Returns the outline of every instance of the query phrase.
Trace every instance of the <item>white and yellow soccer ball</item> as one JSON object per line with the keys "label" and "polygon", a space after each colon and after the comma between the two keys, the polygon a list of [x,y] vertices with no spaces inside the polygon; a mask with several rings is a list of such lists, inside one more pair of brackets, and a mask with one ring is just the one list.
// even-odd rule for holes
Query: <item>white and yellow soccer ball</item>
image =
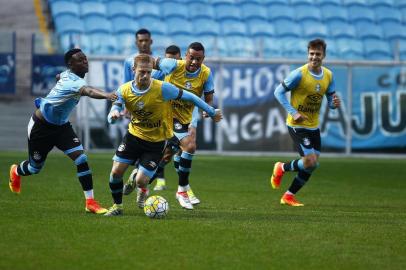
{"label": "white and yellow soccer ball", "polygon": [[144,212],[148,217],[153,218],[162,218],[166,216],[169,210],[169,205],[166,199],[161,196],[155,195],[153,195],[148,198],[145,202],[144,207]]}

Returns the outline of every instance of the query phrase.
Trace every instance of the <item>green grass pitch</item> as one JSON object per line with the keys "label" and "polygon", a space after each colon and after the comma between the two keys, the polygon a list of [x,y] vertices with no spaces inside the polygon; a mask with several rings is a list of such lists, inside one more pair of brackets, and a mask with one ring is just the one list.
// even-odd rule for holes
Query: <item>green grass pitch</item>
{"label": "green grass pitch", "polygon": [[[26,153],[0,152],[0,269],[121,269],[340,269],[406,269],[406,161],[401,159],[391,160],[344,158],[346,159],[321,158],[320,166],[307,185],[298,195],[298,199],[306,205],[300,209],[279,205],[279,199],[290,183],[294,173],[285,174],[281,190],[271,190],[267,183],[276,158],[258,157],[224,157],[196,156],[193,165],[191,186],[203,203],[193,211],[182,210],[175,199],[176,181],[172,165],[168,166],[166,172],[169,189],[159,193],[169,201],[170,209],[168,216],[161,220],[150,220],[135,205],[135,193],[124,197],[124,216],[108,218],[85,213],[83,196],[73,163],[61,154],[51,153],[44,168],[39,175],[23,178],[21,195],[12,194],[8,187],[9,164],[19,162],[26,157]],[[93,172],[96,199],[108,208],[112,202],[107,182],[112,163],[111,154],[89,154],[89,163]]]}

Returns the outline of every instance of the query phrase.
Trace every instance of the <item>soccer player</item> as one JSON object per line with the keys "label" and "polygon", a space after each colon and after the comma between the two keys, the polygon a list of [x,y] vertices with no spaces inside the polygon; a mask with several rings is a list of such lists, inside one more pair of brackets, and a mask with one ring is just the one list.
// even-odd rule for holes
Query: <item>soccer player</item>
{"label": "soccer player", "polygon": [[124,105],[131,114],[131,122],[129,126],[128,132],[123,139],[122,143],[117,149],[113,162],[109,183],[114,203],[105,215],[110,216],[122,215],[123,211],[122,199],[123,181],[122,177],[129,165],[134,164],[136,160],[139,160],[139,166],[136,178],[136,182],[138,190],[137,199],[137,205],[142,209],[149,191],[147,187],[150,178],[153,176],[162,158],[167,139],[173,137],[173,131],[169,128],[171,123],[171,113],[169,100],[186,100],[191,102],[205,111],[217,122],[223,118],[220,110],[216,110],[191,93],[182,90],[169,83],[161,81],[151,78],[151,74],[154,64],[154,59],[150,56],[146,54],[138,54],[134,60],[134,65],[135,79],[120,86],[116,92],[118,99],[114,104],[108,116],[108,121],[113,122],[121,116],[120,112]]}
{"label": "soccer player", "polygon": [[54,87],[45,98],[36,100],[37,109],[32,116],[28,125],[28,144],[29,160],[22,161],[19,165],[13,164],[10,169],[10,179],[9,186],[12,192],[19,194],[21,189],[21,176],[27,176],[33,174],[38,174],[43,167],[48,154],[54,146],[63,151],[67,156],[73,160],[77,168],[77,174],[86,199],[85,208],[86,212],[101,214],[107,213],[107,209],[101,207],[96,200],[94,200],[92,174],[87,161],[87,157],[84,153],[82,144],[73,129],[69,121],[69,116],[72,111],[78,102],[81,96],[86,96],[97,99],[107,99],[114,101],[117,97],[115,93],[107,93],[86,85],[84,77],[88,70],[88,63],[86,55],[79,49],[72,49],[64,54],[65,63],[68,69],[60,74],[59,79]]}
{"label": "soccer player", "polygon": [[[278,161],[274,166],[273,173],[270,179],[271,186],[275,189],[279,188],[281,183],[282,178],[285,172],[296,171],[297,173],[291,185],[281,198],[280,203],[284,205],[295,206],[302,206],[304,205],[296,200],[295,195],[307,182],[311,176],[312,172],[319,166],[318,160],[321,148],[320,130],[318,129],[320,108],[324,94],[327,98],[329,108],[334,109],[340,107],[340,100],[335,93],[335,85],[332,72],[321,65],[326,55],[326,43],[320,39],[316,39],[308,42],[308,63],[291,72],[288,76],[275,90],[275,97],[288,113],[287,122],[288,131],[301,158],[284,163]],[[286,92],[290,92],[290,102],[286,96]]]}

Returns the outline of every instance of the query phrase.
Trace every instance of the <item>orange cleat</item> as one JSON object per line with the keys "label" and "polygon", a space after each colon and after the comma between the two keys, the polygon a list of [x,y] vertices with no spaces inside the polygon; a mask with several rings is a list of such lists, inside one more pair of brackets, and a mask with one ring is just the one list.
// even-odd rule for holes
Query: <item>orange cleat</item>
{"label": "orange cleat", "polygon": [[21,175],[20,177],[17,173],[17,166],[16,164],[12,164],[10,168],[10,174],[9,185],[10,189],[13,193],[20,194],[21,188]]}
{"label": "orange cleat", "polygon": [[86,209],[85,207],[86,212],[90,213],[101,214],[105,214],[108,210],[100,206],[98,202],[96,200],[92,199],[86,199]]}
{"label": "orange cleat", "polygon": [[278,189],[280,186],[282,178],[284,174],[283,168],[283,164],[282,162],[278,162],[276,163],[275,163],[272,176],[271,175],[270,183],[273,189]]}
{"label": "orange cleat", "polygon": [[287,194],[285,193],[282,197],[280,201],[281,204],[284,205],[295,206],[295,207],[299,206],[303,206],[305,205],[299,202],[295,199],[295,195],[291,194]]}

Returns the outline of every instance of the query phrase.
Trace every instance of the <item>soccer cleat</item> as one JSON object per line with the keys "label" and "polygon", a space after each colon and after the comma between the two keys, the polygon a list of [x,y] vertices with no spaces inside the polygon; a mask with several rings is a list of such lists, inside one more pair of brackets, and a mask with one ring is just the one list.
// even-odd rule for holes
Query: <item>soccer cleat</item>
{"label": "soccer cleat", "polygon": [[145,202],[148,196],[149,192],[149,190],[148,189],[144,189],[144,190],[140,188],[137,188],[137,197],[136,202],[139,208],[144,208]]}
{"label": "soccer cleat", "polygon": [[108,209],[108,211],[103,215],[106,216],[118,216],[123,215],[123,205],[121,204],[114,204],[113,206]]}
{"label": "soccer cleat", "polygon": [[283,167],[283,163],[281,162],[277,162],[274,166],[273,173],[270,180],[271,185],[273,189],[278,189],[280,186],[282,178],[284,174]]}
{"label": "soccer cleat", "polygon": [[192,190],[193,189],[189,189],[187,192],[189,199],[190,203],[193,205],[199,204],[200,202],[201,201],[197,198]]}
{"label": "soccer cleat", "polygon": [[136,186],[136,182],[135,177],[137,173],[138,169],[136,168],[135,168],[130,175],[126,183],[123,188],[123,195],[127,195],[131,194],[134,190]]}
{"label": "soccer cleat", "polygon": [[10,168],[10,172],[9,185],[10,189],[13,193],[20,194],[21,188],[21,175],[20,177],[17,173],[17,166],[16,164],[12,164]]}
{"label": "soccer cleat", "polygon": [[97,201],[93,199],[86,199],[86,206],[85,208],[86,212],[90,213],[101,214],[105,214],[108,210],[105,208],[101,207]]}
{"label": "soccer cleat", "polygon": [[157,182],[153,190],[156,191],[161,191],[166,189],[166,182],[164,178],[157,178]]}
{"label": "soccer cleat", "polygon": [[176,194],[176,198],[181,206],[186,209],[189,210],[193,210],[193,206],[189,199],[187,192],[177,192]]}
{"label": "soccer cleat", "polygon": [[291,194],[287,194],[285,193],[282,197],[280,201],[281,204],[283,205],[296,206],[303,206],[305,205],[299,202],[295,199],[295,195]]}

